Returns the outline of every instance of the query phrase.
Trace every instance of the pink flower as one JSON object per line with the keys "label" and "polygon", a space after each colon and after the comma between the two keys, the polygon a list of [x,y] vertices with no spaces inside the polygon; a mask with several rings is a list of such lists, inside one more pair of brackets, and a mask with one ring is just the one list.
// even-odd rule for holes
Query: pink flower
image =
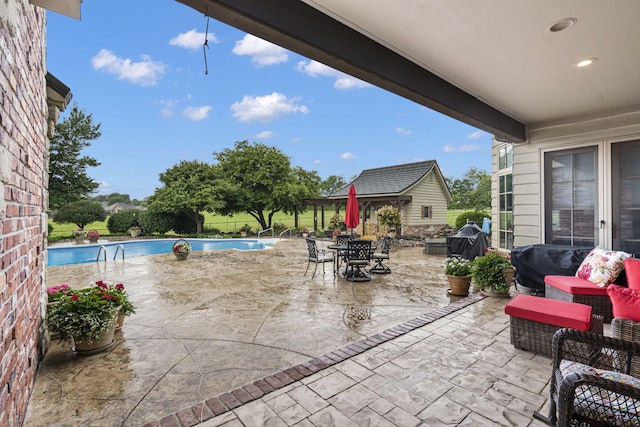
{"label": "pink flower", "polygon": [[123,291],[125,288],[123,284],[119,283],[120,284],[116,284],[115,287],[117,289]]}
{"label": "pink flower", "polygon": [[77,301],[79,298],[79,296],[77,295],[73,295],[69,298],[73,301]]}

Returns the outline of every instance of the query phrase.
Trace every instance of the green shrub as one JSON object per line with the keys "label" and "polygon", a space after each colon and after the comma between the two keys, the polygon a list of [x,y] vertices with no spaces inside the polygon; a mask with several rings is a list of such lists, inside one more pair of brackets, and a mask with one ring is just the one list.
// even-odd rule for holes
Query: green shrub
{"label": "green shrub", "polygon": [[[191,234],[195,234],[197,230],[197,225],[191,217],[184,213],[180,213],[176,215],[176,220],[173,229],[177,234],[187,235]],[[200,214],[200,221],[204,222],[204,216]]]}
{"label": "green shrub", "polygon": [[144,211],[139,213],[138,218],[138,223],[147,235],[154,233],[164,234],[173,229],[176,221],[176,217],[173,213],[161,212]]}
{"label": "green shrub", "polygon": [[473,276],[477,285],[481,289],[487,289],[492,288],[498,290],[508,289],[510,284],[505,281],[503,273],[504,269],[513,267],[509,261],[493,252],[489,252],[484,256],[478,257],[473,261],[472,272]]}
{"label": "green shrub", "polygon": [[457,216],[455,223],[455,228],[459,229],[466,225],[468,221],[472,221],[476,223],[480,228],[482,225],[484,217],[491,219],[491,215],[488,213],[480,211],[466,211]]}
{"label": "green shrub", "polygon": [[139,225],[137,219],[141,212],[139,210],[131,209],[130,210],[126,210],[112,214],[108,219],[107,224],[107,228],[111,234],[126,234],[131,226]]}

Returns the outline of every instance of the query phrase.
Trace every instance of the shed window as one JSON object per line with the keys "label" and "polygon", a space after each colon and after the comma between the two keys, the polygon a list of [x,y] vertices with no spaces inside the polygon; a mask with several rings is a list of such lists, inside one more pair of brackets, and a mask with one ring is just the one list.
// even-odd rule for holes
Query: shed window
{"label": "shed window", "polygon": [[432,206],[423,206],[422,209],[422,218],[432,218]]}

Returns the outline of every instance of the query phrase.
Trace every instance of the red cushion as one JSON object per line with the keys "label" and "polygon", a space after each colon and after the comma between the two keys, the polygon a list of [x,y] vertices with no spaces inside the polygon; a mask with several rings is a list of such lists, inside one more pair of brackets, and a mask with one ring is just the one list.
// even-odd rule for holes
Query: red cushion
{"label": "red cushion", "polygon": [[608,288],[608,293],[612,304],[613,314],[614,318],[623,318],[635,321],[640,321],[640,291],[638,290],[631,289],[616,285],[610,285]]}
{"label": "red cushion", "polygon": [[567,293],[574,295],[588,295],[605,296],[607,295],[607,291],[606,287],[601,287],[596,285],[588,280],[573,276],[551,275],[547,275],[544,279],[545,283]]}
{"label": "red cushion", "polygon": [[627,280],[628,287],[631,289],[640,290],[640,259],[631,258],[627,258],[624,262],[624,266]]}
{"label": "red cushion", "polygon": [[505,313],[508,315],[552,325],[588,331],[590,331],[592,310],[591,306],[576,303],[518,294],[509,303],[505,305]]}

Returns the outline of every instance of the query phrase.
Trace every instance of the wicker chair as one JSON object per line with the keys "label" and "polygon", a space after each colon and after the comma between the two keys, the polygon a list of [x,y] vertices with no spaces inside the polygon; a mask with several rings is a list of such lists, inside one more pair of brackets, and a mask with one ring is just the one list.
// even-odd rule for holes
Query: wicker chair
{"label": "wicker chair", "polygon": [[382,274],[386,274],[391,273],[391,269],[382,262],[391,259],[389,255],[391,246],[391,237],[387,236],[383,239],[382,245],[381,252],[372,254],[372,258],[376,263],[369,271],[372,273]]}
{"label": "wicker chair", "polygon": [[[640,322],[622,318],[614,318],[611,323],[611,336],[620,339],[640,343]],[[633,359],[630,369],[630,373],[632,376],[640,378],[640,359]]]}
{"label": "wicker chair", "polygon": [[548,418],[535,412],[533,417],[555,426],[632,426],[640,425],[640,380],[630,375],[631,366],[640,359],[640,344],[597,334],[590,332],[564,328],[557,331],[553,340],[553,363],[550,387],[550,401]]}
{"label": "wicker chair", "polygon": [[[310,264],[314,262],[315,266],[314,271],[312,275],[312,279],[315,275],[317,270],[318,264],[322,264],[323,270],[323,277],[325,273],[324,264],[328,262],[334,263],[335,259],[333,253],[329,253],[323,250],[318,250],[316,241],[312,239],[306,239],[307,244],[308,248],[308,263],[304,275],[306,275],[308,271]],[[335,267],[332,268],[335,277]]]}

